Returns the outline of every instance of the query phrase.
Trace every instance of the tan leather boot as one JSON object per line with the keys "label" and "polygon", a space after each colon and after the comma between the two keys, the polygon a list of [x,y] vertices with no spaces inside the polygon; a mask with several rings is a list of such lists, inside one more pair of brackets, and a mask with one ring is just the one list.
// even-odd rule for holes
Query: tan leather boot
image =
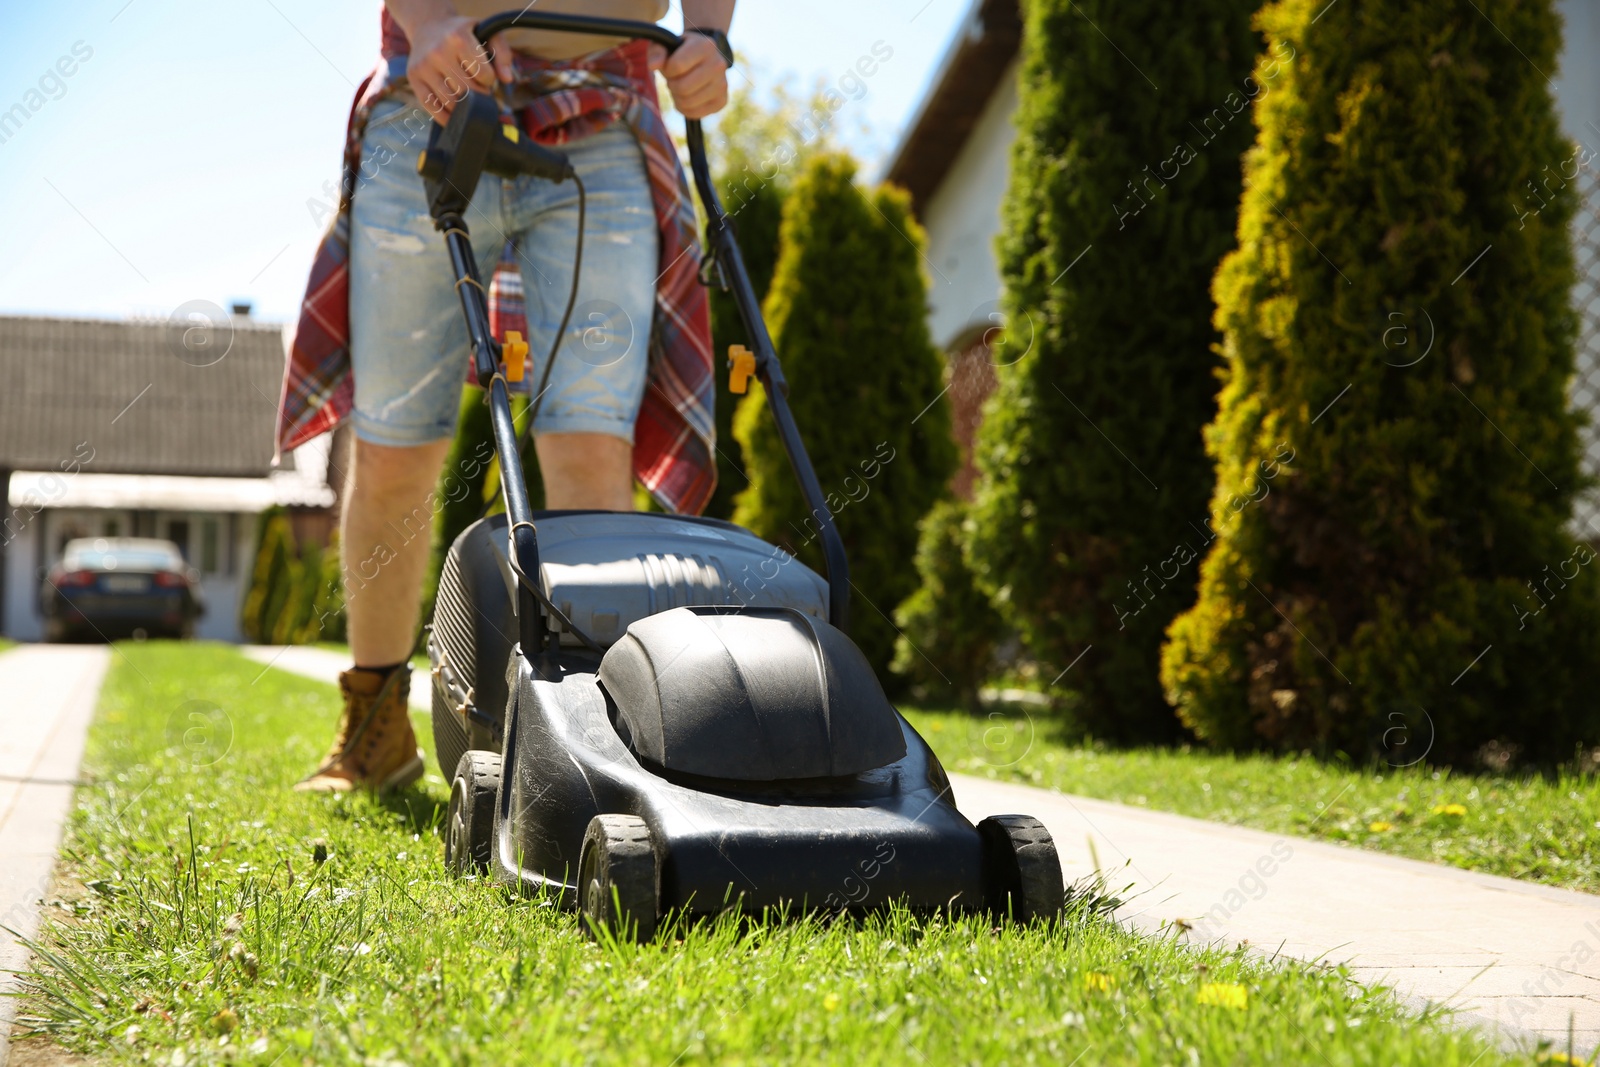
{"label": "tan leather boot", "polygon": [[385,690],[386,675],[356,668],[342,673],[339,682],[344,701],[344,713],[337,738],[320,768],[294,787],[296,791],[342,792],[364,787],[379,792],[400,788],[415,782],[424,773],[424,761],[409,720],[408,704],[410,667],[396,669]]}

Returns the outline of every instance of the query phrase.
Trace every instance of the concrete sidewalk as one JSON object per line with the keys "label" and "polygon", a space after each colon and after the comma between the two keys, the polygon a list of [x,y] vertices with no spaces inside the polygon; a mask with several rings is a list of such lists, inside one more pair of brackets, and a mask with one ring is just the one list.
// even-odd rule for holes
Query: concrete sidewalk
{"label": "concrete sidewalk", "polygon": [[[40,906],[49,890],[62,826],[71,805],[86,734],[112,651],[105,647],[33,645],[0,653],[0,924],[29,939],[38,933]],[[28,953],[12,934],[0,928],[0,994],[16,990],[15,970],[27,967]],[[7,1060],[9,1030],[18,1004],[15,997],[0,997],[0,1066]]]}
{"label": "concrete sidewalk", "polygon": [[[972,819],[1018,811],[1039,817],[1054,834],[1069,881],[1094,873],[1096,855],[1109,888],[1128,900],[1118,916],[1149,932],[1185,923],[1189,940],[1247,944],[1260,951],[1348,965],[1358,981],[1389,985],[1412,1002],[1425,1000],[1458,1009],[1461,1023],[1496,1027],[1513,1039],[1537,1035],[1566,1050],[1570,1027],[1574,1051],[1586,1055],[1600,1043],[1600,897],[1508,879],[979,778],[953,775],[957,804]],[[348,663],[337,653],[309,648],[253,648],[245,651],[260,662],[331,682]],[[428,707],[427,686],[418,684],[411,695],[414,706]]]}

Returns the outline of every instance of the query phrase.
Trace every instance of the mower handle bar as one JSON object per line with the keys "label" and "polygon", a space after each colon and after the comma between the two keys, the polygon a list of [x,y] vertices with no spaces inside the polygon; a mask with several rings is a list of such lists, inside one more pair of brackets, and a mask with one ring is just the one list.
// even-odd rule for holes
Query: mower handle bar
{"label": "mower handle bar", "polygon": [[[829,621],[841,630],[847,629],[851,586],[845,548],[787,401],[788,386],[760,310],[759,302],[734,234],[732,222],[720,203],[708,164],[701,120],[686,119],[686,143],[697,193],[708,220],[706,236],[713,262],[732,294],[755,355],[755,374],[762,384],[782,444],[821,539],[829,591]],[[524,10],[491,15],[475,25],[475,35],[484,46],[498,34],[515,28],[648,40],[672,53],[684,43],[685,38],[652,22]]]}

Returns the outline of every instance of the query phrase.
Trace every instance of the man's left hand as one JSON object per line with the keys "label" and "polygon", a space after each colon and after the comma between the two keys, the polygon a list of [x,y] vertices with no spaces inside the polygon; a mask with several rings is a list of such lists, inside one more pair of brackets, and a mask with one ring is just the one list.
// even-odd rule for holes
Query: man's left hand
{"label": "man's left hand", "polygon": [[727,68],[723,57],[712,40],[700,34],[689,33],[676,51],[669,55],[658,45],[650,45],[650,69],[661,71],[666,80],[677,110],[687,118],[700,119],[721,110],[728,101]]}

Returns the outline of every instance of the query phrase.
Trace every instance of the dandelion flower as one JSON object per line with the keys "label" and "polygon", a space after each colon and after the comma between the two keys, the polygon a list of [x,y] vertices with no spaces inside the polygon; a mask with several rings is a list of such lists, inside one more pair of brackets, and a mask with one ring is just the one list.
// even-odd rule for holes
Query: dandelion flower
{"label": "dandelion flower", "polygon": [[1464,805],[1457,803],[1435,805],[1432,809],[1432,814],[1457,817],[1461,817],[1467,815],[1467,809]]}
{"label": "dandelion flower", "polygon": [[1248,992],[1242,985],[1231,983],[1205,983],[1200,987],[1198,998],[1200,1004],[1226,1007],[1238,1010],[1246,1009],[1248,1002]]}
{"label": "dandelion flower", "polygon": [[1387,832],[1393,829],[1393,824],[1387,821],[1378,820],[1370,823],[1368,827],[1369,831],[1375,833],[1380,833]]}
{"label": "dandelion flower", "polygon": [[1108,974],[1096,972],[1088,972],[1084,978],[1085,988],[1091,991],[1108,992],[1116,986],[1116,980]]}

